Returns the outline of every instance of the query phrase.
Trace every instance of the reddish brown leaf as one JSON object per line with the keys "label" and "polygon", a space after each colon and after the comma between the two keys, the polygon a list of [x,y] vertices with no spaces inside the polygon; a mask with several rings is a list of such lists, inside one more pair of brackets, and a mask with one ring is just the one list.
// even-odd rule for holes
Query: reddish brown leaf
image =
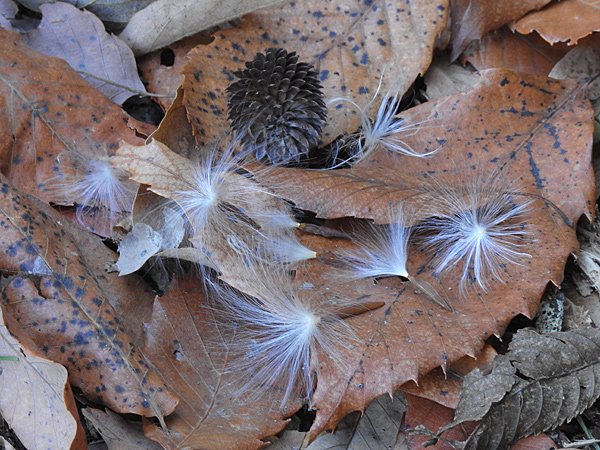
{"label": "reddish brown leaf", "polygon": [[119,140],[140,144],[144,141],[138,137],[132,127],[148,132],[148,127],[132,119],[119,107],[91,86],[64,61],[35,52],[22,42],[17,34],[0,29],[0,50],[3,62],[0,66],[0,170],[20,190],[33,194],[46,201],[65,202],[64,195],[56,190],[48,190],[45,184],[56,177],[56,158],[63,151],[75,151],[89,158],[112,154],[116,150]]}
{"label": "reddish brown leaf", "polygon": [[[320,216],[333,217],[358,215],[386,222],[387,205],[403,200],[415,210],[428,208],[418,203],[424,199],[414,193],[415,179],[419,192],[428,176],[438,176],[457,183],[494,173],[501,174],[508,183],[516,180],[519,191],[549,199],[574,223],[583,214],[588,214],[594,198],[593,179],[590,166],[591,116],[583,85],[503,71],[491,71],[482,76],[481,84],[470,93],[453,96],[408,111],[405,117],[411,123],[435,115],[439,123],[405,139],[412,146],[423,149],[435,137],[446,142],[437,154],[427,159],[376,152],[352,169],[332,171],[279,170],[277,189],[304,209],[316,211]],[[324,298],[343,298],[349,301],[385,301],[386,307],[353,319],[365,346],[353,370],[342,374],[336,366],[321,372],[312,405],[319,410],[310,437],[332,426],[348,412],[364,409],[371,400],[438,366],[454,362],[465,354],[474,355],[481,347],[482,341],[491,334],[502,334],[506,325],[516,314],[533,315],[548,281],[561,282],[567,256],[578,248],[574,231],[555,209],[537,200],[530,221],[534,241],[526,248],[532,259],[506,268],[506,284],[495,282],[487,293],[475,290],[467,295],[460,295],[457,278],[450,274],[437,278],[432,276],[430,256],[416,246],[409,249],[409,273],[416,273],[446,295],[458,312],[443,311],[399,281],[388,280],[382,285],[368,281],[338,285],[324,274],[332,271],[320,261],[310,262],[298,270],[297,283],[309,282],[314,294]],[[321,254],[335,253],[349,243],[339,239],[306,236],[303,244]],[[358,359],[355,352],[347,357],[350,363]]]}
{"label": "reddish brown leaf", "polygon": [[459,0],[453,2],[451,11],[452,19],[452,48],[451,61],[456,60],[472,41],[480,39],[487,33],[500,27],[510,21],[519,19],[526,13],[534,9],[538,9],[547,4],[551,0],[532,0],[520,1],[516,0],[498,2],[493,0],[483,0],[477,1]]}
{"label": "reddish brown leaf", "polygon": [[541,10],[531,12],[511,26],[513,30],[523,34],[528,34],[536,30],[548,43],[565,42],[569,45],[576,45],[578,40],[596,31],[600,31],[600,1],[563,0],[559,2],[554,2]]}
{"label": "reddish brown leaf", "polygon": [[166,418],[168,434],[147,421],[144,428],[147,436],[157,441],[167,449],[196,448],[220,450],[224,448],[247,449],[258,449],[265,445],[261,440],[279,432],[286,424],[285,418],[302,405],[297,402],[286,411],[280,411],[278,407],[282,394],[266,391],[249,403],[246,392],[237,392],[237,387],[231,385],[231,375],[224,374],[228,363],[226,348],[227,339],[217,325],[218,310],[208,308],[201,280],[191,273],[164,296],[156,299],[151,320],[147,327],[147,340],[146,353],[152,360],[155,368],[167,381],[168,388],[178,395],[182,400],[175,412]]}
{"label": "reddish brown leaf", "polygon": [[[45,204],[16,191],[3,176],[0,191],[0,210],[2,223],[0,269],[18,274],[2,291],[2,302],[7,311],[19,321],[24,331],[48,357],[66,366],[73,382],[90,399],[103,403],[117,411],[161,417],[172,412],[178,399],[166,390],[163,382],[152,369],[126,330],[127,323],[120,316],[129,312],[134,318],[139,317],[143,290],[129,291],[127,283],[107,279],[104,269],[93,258],[104,255],[104,262],[112,260],[97,240],[94,245],[77,239],[73,228],[67,223],[62,224],[59,215]],[[136,340],[140,340],[140,332],[133,329]],[[120,314],[112,307],[117,304]]]}
{"label": "reddish brown leaf", "polygon": [[497,30],[488,33],[479,41],[472,42],[459,59],[462,64],[471,63],[476,69],[481,70],[491,68],[498,68],[511,69],[537,75],[548,75],[554,65],[570,50],[565,44],[550,45],[536,33],[526,36],[512,32],[505,26]]}
{"label": "reddish brown leaf", "polygon": [[592,114],[583,84],[571,81],[561,81],[504,70],[489,70],[480,74],[480,82],[469,92],[439,99],[406,111],[400,115],[408,124],[428,120],[422,129],[398,136],[412,148],[431,150],[436,141],[444,143],[441,149],[429,158],[417,158],[387,154],[382,147],[351,169],[323,171],[319,170],[279,169],[268,172],[270,183],[278,194],[294,202],[300,208],[316,212],[318,217],[331,218],[350,216],[373,219],[381,224],[387,222],[387,205],[401,200],[416,204],[413,209],[418,211],[422,196],[417,195],[427,183],[427,177],[433,175],[451,182],[470,180],[467,172],[483,179],[489,174],[498,173],[509,183],[518,180],[518,190],[549,199],[563,211],[570,220],[576,222],[580,215],[588,213],[592,199],[589,187],[593,182],[590,161]]}
{"label": "reddish brown leaf", "polygon": [[[353,2],[341,6],[332,1],[300,0],[247,15],[240,26],[217,33],[212,44],[198,47],[189,53],[190,60],[183,69],[185,80],[182,86],[185,92],[184,101],[198,141],[211,143],[227,129],[226,114],[227,96],[224,89],[234,80],[233,72],[244,68],[244,62],[252,60],[257,52],[263,52],[270,47],[283,47],[298,54],[300,59],[314,65],[319,72],[326,100],[343,97],[353,100],[361,107],[374,106],[369,104],[377,90],[384,69],[385,74],[379,98],[391,87],[404,94],[419,73],[424,73],[430,63],[436,35],[443,31],[447,17],[448,1],[392,3]],[[343,132],[355,132],[358,126],[358,114],[355,107],[346,102],[337,102],[329,106],[328,125],[324,131],[322,140],[327,143]]]}

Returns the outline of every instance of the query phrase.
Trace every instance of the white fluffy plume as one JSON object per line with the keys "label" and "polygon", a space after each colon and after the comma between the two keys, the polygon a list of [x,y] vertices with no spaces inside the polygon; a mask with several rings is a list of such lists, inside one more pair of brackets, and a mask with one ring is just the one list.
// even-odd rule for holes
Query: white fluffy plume
{"label": "white fluffy plume", "polygon": [[235,334],[226,350],[233,356],[227,370],[235,379],[233,389],[245,397],[272,394],[281,396],[281,405],[294,398],[305,400],[310,399],[315,382],[314,372],[318,366],[317,351],[321,351],[338,364],[344,364],[340,354],[341,349],[356,345],[356,338],[348,321],[342,319],[335,313],[336,305],[324,305],[295,291],[292,287],[288,273],[280,268],[269,266],[254,266],[256,281],[261,283],[260,298],[250,297],[222,283],[210,283],[211,290],[225,312],[220,312],[221,320],[235,324],[232,330]]}
{"label": "white fluffy plume", "polygon": [[460,287],[464,289],[474,282],[486,292],[492,279],[503,282],[501,273],[507,265],[520,265],[524,259],[532,257],[526,251],[529,234],[527,221],[533,200],[521,196],[514,190],[501,185],[500,177],[492,176],[484,179],[477,179],[461,187],[455,187],[436,181],[432,185],[431,195],[435,216],[424,223],[420,229],[428,233],[425,239],[426,246],[436,252],[434,263],[436,273],[455,270],[460,274]]}

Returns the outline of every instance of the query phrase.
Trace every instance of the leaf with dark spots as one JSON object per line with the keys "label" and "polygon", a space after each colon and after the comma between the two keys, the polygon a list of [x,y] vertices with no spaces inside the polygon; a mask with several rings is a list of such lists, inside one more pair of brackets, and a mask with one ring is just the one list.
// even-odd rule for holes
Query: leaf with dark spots
{"label": "leaf with dark spots", "polygon": [[[93,259],[92,247],[96,249],[99,255],[106,257],[108,250],[102,250],[85,242],[69,224],[61,224],[60,216],[46,205],[15,190],[4,177],[0,177],[3,188],[0,197],[0,221],[4,226],[0,233],[0,248],[7,248],[13,243],[17,243],[14,253],[2,252],[0,259],[0,269],[16,275],[3,289],[1,300],[7,312],[19,321],[25,333],[40,347],[45,349],[46,356],[66,366],[74,385],[93,401],[100,402],[119,412],[129,412],[161,418],[173,411],[178,401],[164,386],[164,382],[154,371],[137,346],[141,338],[140,323],[131,327],[118,318],[132,309],[137,296],[119,281],[111,288],[102,266]],[[146,294],[140,289],[137,295],[139,309]],[[113,390],[115,384],[123,387],[122,393]],[[26,227],[23,217],[33,218]],[[141,316],[132,313],[133,320]]]}
{"label": "leaf with dark spots", "polygon": [[[167,380],[167,387],[180,398],[181,402],[175,412],[165,419],[170,432],[165,432],[155,425],[145,423],[145,434],[168,449],[195,448],[220,450],[224,448],[255,449],[262,448],[265,444],[262,440],[279,432],[287,422],[285,418],[302,405],[297,401],[285,411],[278,408],[283,394],[269,391],[249,397],[246,391],[240,392],[239,386],[232,382],[232,373],[226,374],[228,355],[223,349],[224,336],[217,319],[218,311],[206,298],[204,289],[194,273],[190,273],[163,296],[155,301],[152,317],[147,326],[147,344],[145,351],[154,363],[154,369]],[[257,415],[251,411],[261,411]]]}
{"label": "leaf with dark spots", "polygon": [[[44,200],[58,203],[68,201],[61,190],[51,189],[51,181],[57,178],[56,158],[64,151],[75,151],[88,158],[105,157],[113,153],[119,140],[141,144],[144,140],[137,136],[134,127],[149,134],[147,126],[131,118],[119,107],[91,86],[64,61],[38,53],[28,47],[16,33],[0,29],[0,50],[2,57],[0,68],[0,170],[17,188]],[[102,118],[94,124],[93,117]]]}

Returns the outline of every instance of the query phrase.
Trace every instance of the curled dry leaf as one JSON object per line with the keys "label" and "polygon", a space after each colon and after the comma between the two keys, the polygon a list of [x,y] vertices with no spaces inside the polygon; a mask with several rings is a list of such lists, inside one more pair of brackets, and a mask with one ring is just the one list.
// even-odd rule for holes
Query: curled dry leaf
{"label": "curled dry leaf", "polygon": [[[190,60],[184,68],[184,102],[197,138],[201,143],[212,142],[227,129],[225,88],[235,79],[233,73],[244,68],[244,62],[252,59],[255,54],[271,47],[281,47],[290,52],[295,51],[299,57],[319,70],[326,102],[343,97],[374,113],[384,93],[391,89],[402,94],[407,91],[418,75],[425,72],[431,61],[436,36],[444,30],[448,11],[448,1],[395,3],[354,2],[341,5],[331,0],[315,2],[300,0],[264,10],[245,16],[242,25],[216,33],[214,42],[207,46],[199,46],[189,53]],[[328,143],[342,133],[356,131],[359,123],[358,110],[348,102],[339,101],[328,105],[328,126],[323,130],[322,141]],[[382,82],[377,100],[371,102]]]}
{"label": "curled dry leaf", "polygon": [[[17,361],[0,361],[0,410],[4,419],[15,432],[25,447],[31,449],[45,448],[50,449],[85,449],[85,433],[80,423],[76,405],[67,378],[67,371],[61,365],[43,357],[35,345],[21,329],[21,325],[0,307],[0,355],[15,357]],[[14,336],[20,336],[18,341]]]}
{"label": "curled dry leaf", "polygon": [[[144,291],[130,291],[123,282],[111,287],[102,267],[98,268],[91,260],[93,253],[89,244],[85,246],[75,238],[73,228],[68,223],[62,224],[59,215],[49,207],[34,199],[18,192],[5,178],[1,176],[0,195],[0,212],[4,226],[0,235],[1,248],[5,249],[0,255],[1,270],[18,274],[2,291],[1,301],[7,312],[15,317],[46,356],[66,366],[69,371],[72,383],[80,389],[84,395],[117,411],[161,418],[175,409],[178,399],[165,389],[164,384],[136,345],[140,333],[132,327],[132,335],[128,334],[126,316],[120,315],[131,307],[140,309]],[[135,305],[128,304],[128,294],[139,304]],[[113,290],[117,285],[120,290],[117,297]],[[131,317],[139,317],[140,313],[134,310]]]}
{"label": "curled dry leaf", "polygon": [[571,419],[591,406],[600,395],[600,331],[596,329],[584,329],[568,332],[559,332],[542,335],[531,329],[520,329],[512,340],[507,355],[495,358],[490,374],[483,374],[478,369],[468,375],[461,389],[461,399],[453,422],[438,431],[437,436],[467,421],[482,420],[465,442],[453,442],[455,448],[494,450],[508,448],[521,438],[554,428]]}
{"label": "curled dry leaf", "polygon": [[478,70],[493,68],[500,68],[516,70],[536,75],[548,75],[554,66],[570,49],[564,44],[551,45],[536,33],[525,36],[511,31],[506,25],[486,34],[481,40],[472,42],[466,49],[459,59],[464,66],[468,61]]}
{"label": "curled dry leaf", "polygon": [[202,31],[252,12],[258,9],[267,8],[280,2],[283,0],[248,0],[241,2],[234,0],[225,1],[217,0],[199,2],[192,0],[156,0],[150,5],[133,16],[123,31],[120,36],[130,47],[136,55],[143,55],[164,47],[174,42]]}
{"label": "curled dry leaf", "polygon": [[555,2],[539,11],[533,11],[510,26],[512,30],[522,34],[528,34],[535,31],[550,43],[565,42],[569,45],[576,45],[578,40],[596,31],[600,31],[600,6],[597,1],[566,0],[566,1]]}

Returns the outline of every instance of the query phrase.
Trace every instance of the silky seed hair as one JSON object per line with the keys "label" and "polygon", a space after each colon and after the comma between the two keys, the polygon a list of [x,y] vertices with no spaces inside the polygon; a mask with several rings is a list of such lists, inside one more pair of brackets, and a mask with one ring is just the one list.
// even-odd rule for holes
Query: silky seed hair
{"label": "silky seed hair", "polygon": [[232,127],[240,137],[245,152],[254,154],[258,161],[267,159],[274,164],[298,163],[303,155],[307,155],[310,148],[317,145],[328,114],[323,98],[322,86],[319,81],[317,72],[311,64],[300,62],[295,52],[289,52],[281,48],[268,48],[265,53],[258,53],[252,61],[246,62],[246,68],[234,73],[239,79],[226,88],[229,94],[228,107],[228,117]]}
{"label": "silky seed hair", "polygon": [[519,195],[515,186],[504,186],[501,178],[497,173],[486,177],[478,177],[462,186],[454,186],[431,177],[428,196],[431,218],[420,224],[420,230],[424,233],[421,239],[426,248],[434,252],[433,266],[437,275],[451,271],[457,274],[460,288],[462,292],[475,284],[484,291],[488,290],[493,281],[503,282],[502,273],[508,265],[524,265],[524,260],[531,258],[526,248],[532,240],[529,224],[534,199]]}
{"label": "silky seed hair", "polygon": [[59,154],[56,160],[56,171],[57,175],[48,181],[49,190],[55,192],[57,196],[63,198],[65,203],[75,204],[77,218],[82,223],[85,215],[92,213],[97,213],[102,217],[108,218],[113,225],[130,213],[137,191],[138,183],[129,179],[128,173],[111,165],[110,158],[106,155],[102,157],[87,157],[75,151],[66,151]]}

